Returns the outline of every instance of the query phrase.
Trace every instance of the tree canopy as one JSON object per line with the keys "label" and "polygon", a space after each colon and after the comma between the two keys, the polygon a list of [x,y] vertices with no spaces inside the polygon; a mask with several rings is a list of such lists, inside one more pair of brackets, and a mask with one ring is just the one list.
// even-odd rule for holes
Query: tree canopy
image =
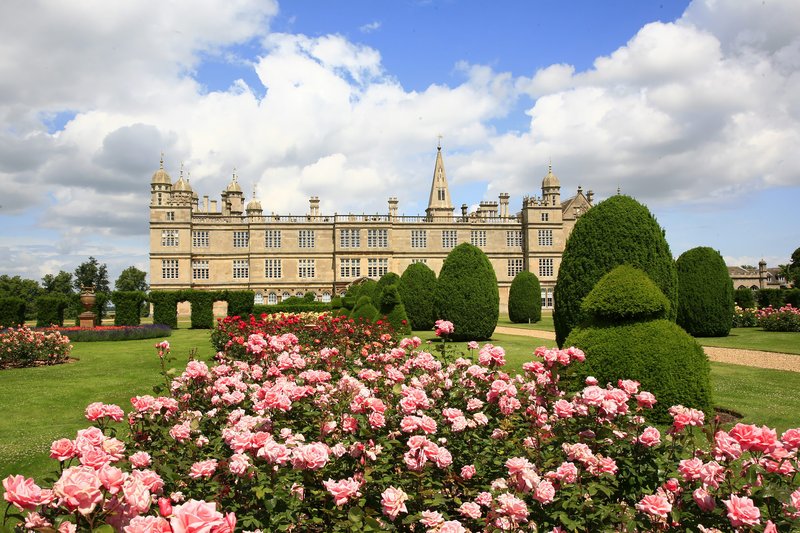
{"label": "tree canopy", "polygon": [[107,268],[106,264],[100,264],[95,257],[90,256],[88,260],[80,264],[76,269],[74,273],[75,278],[73,283],[76,290],[80,293],[82,286],[94,286],[96,292],[110,292]]}
{"label": "tree canopy", "polygon": [[44,292],[48,294],[57,294],[70,295],[74,294],[73,285],[73,277],[71,273],[61,270],[57,275],[47,274],[42,278],[42,287]]}
{"label": "tree canopy", "polygon": [[120,291],[138,291],[145,292],[150,288],[146,282],[146,272],[140,270],[134,266],[130,266],[121,272],[115,283],[115,290]]}

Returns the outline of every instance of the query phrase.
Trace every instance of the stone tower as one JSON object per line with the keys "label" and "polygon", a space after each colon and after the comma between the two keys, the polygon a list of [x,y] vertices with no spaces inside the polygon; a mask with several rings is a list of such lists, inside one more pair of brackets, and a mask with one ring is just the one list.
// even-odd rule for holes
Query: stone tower
{"label": "stone tower", "polygon": [[441,150],[440,142],[437,147],[437,153],[428,206],[426,212],[428,219],[433,220],[442,217],[446,217],[449,221],[453,216],[453,207],[450,196]]}

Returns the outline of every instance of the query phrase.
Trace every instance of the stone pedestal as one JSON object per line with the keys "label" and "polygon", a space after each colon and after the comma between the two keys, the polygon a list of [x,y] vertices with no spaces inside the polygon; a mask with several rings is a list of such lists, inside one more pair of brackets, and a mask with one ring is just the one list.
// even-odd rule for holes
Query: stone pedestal
{"label": "stone pedestal", "polygon": [[91,328],[95,327],[95,313],[90,311],[83,312],[79,316],[79,326],[82,328]]}

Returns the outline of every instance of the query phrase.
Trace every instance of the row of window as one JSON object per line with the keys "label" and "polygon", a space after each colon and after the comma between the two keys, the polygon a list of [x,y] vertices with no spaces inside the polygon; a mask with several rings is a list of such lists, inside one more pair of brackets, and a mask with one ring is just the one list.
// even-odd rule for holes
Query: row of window
{"label": "row of window", "polygon": [[[341,258],[340,263],[340,269],[339,274],[341,278],[358,278],[362,276],[360,258]],[[388,272],[388,258],[367,258],[367,276],[373,278],[381,277]],[[265,279],[278,279],[283,278],[282,259],[265,259]],[[206,280],[210,279],[208,260],[192,260],[192,280]],[[316,277],[315,259],[298,259],[298,277],[306,279]],[[162,279],[179,279],[178,259],[162,260]],[[232,269],[233,279],[249,279],[249,259],[233,260]],[[553,258],[544,258],[539,260],[538,269],[539,277],[553,277]],[[507,266],[507,275],[512,278],[523,270],[523,259],[519,258],[508,259]],[[426,259],[413,259],[411,263],[426,263]]]}
{"label": "row of window", "polygon": [[[369,229],[367,233],[367,248],[388,248],[388,229]],[[361,244],[360,235],[360,230],[356,229],[340,230],[340,248],[360,248]],[[315,230],[298,230],[298,248],[316,248]],[[428,230],[411,230],[411,248],[428,248]],[[209,230],[192,231],[192,248],[205,248],[210,247]],[[453,249],[458,242],[457,230],[442,230],[441,237],[442,249]],[[265,230],[265,248],[281,248],[281,230]],[[162,247],[179,247],[179,237],[178,230],[162,230]],[[249,248],[249,231],[233,231],[233,247],[238,248]],[[487,243],[487,230],[471,230],[470,235],[470,244],[479,247],[485,247]],[[520,230],[506,231],[506,243],[508,247],[521,247],[523,242],[523,236]],[[538,230],[538,246],[553,246],[553,229],[548,229]]]}
{"label": "row of window", "polygon": [[[279,303],[279,295],[275,292],[269,292],[266,299],[267,304],[274,305]],[[331,301],[331,293],[325,290],[321,295],[317,295],[317,300],[326,303]],[[261,293],[255,293],[254,304],[259,305],[264,304],[264,295]],[[290,292],[284,291],[280,296],[280,301],[284,301],[292,296]],[[302,298],[305,293],[299,290],[294,296]]]}

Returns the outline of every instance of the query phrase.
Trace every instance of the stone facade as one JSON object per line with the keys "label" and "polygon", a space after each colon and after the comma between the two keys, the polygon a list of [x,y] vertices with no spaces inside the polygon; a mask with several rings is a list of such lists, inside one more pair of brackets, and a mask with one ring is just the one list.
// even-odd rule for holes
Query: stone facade
{"label": "stone facade", "polygon": [[790,285],[781,273],[780,268],[768,268],[766,263],[763,259],[759,264],[758,268],[744,268],[740,266],[728,266],[728,271],[733,283],[734,289],[748,288],[754,291],[761,289],[771,289],[786,288]]}
{"label": "stone facade", "polygon": [[508,193],[500,194],[497,202],[482,201],[473,213],[463,204],[460,214],[453,212],[441,150],[438,146],[428,208],[423,216],[398,216],[398,199],[389,197],[387,214],[321,214],[319,197],[311,197],[307,215],[265,214],[255,195],[247,204],[235,174],[218,202],[204,195],[202,203],[182,173],[174,184],[162,163],[151,179],[150,224],[150,277],[152,290],[203,289],[255,290],[257,303],[277,303],[287,297],[313,291],[323,302],[346,291],[349,284],[362,277],[378,278],[387,271],[401,274],[411,263],[424,261],[437,275],[448,252],[460,242],[470,242],[485,251],[497,274],[502,310],[505,306],[511,281],[522,268],[535,273],[541,281],[544,307],[553,307],[553,290],[566,240],[579,216],[592,206],[592,192],[578,188],[576,195],[562,202],[559,181],[550,168],[542,183],[541,196],[524,197],[519,211],[511,214]]}

